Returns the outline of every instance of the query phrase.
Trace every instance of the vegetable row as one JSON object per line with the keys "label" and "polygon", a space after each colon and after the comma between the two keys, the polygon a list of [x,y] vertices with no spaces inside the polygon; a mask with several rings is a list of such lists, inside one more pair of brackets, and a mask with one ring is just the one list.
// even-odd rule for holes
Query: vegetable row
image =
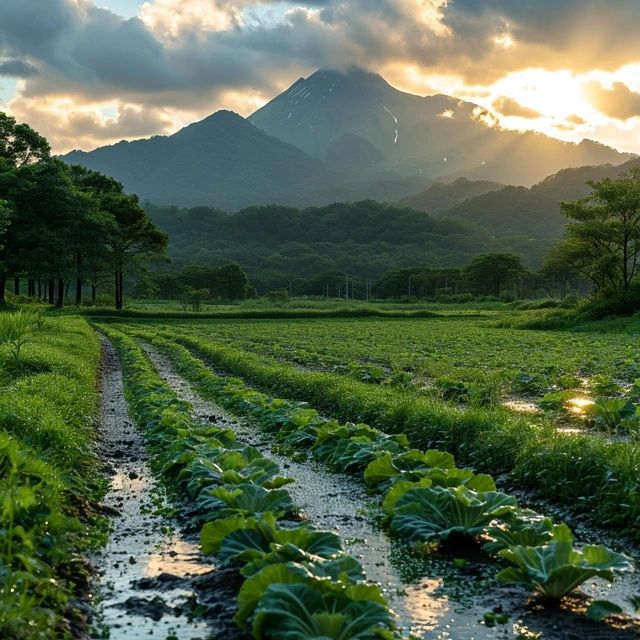
{"label": "vegetable row", "polygon": [[631,559],[600,545],[588,545],[579,550],[574,547],[573,536],[567,524],[554,524],[550,519],[520,507],[514,497],[498,491],[491,476],[456,467],[452,454],[436,450],[420,451],[412,448],[404,435],[389,436],[365,424],[342,424],[324,417],[302,403],[273,398],[249,387],[241,380],[217,375],[185,348],[150,332],[137,332],[167,352],[183,375],[197,385],[200,392],[235,413],[248,416],[273,435],[281,449],[299,457],[309,450],[315,458],[335,471],[359,475],[371,490],[380,495],[383,514],[390,531],[402,540],[419,545],[440,541],[456,544],[482,544],[485,551],[508,565],[498,573],[498,582],[523,584],[548,597],[559,599],[593,576],[613,580],[616,572],[632,569]]}
{"label": "vegetable row", "polygon": [[308,524],[292,521],[296,509],[285,486],[294,480],[280,476],[277,465],[263,456],[257,449],[238,441],[232,431],[193,420],[189,403],[182,401],[160,378],[140,348],[132,338],[112,329],[104,329],[119,351],[125,374],[125,389],[132,416],[143,431],[156,468],[171,487],[192,506],[201,525],[201,544],[205,554],[215,554],[218,562],[238,567],[243,580],[238,596],[235,620],[241,628],[251,632],[255,638],[332,638],[336,640],[358,640],[391,639],[397,636],[395,621],[379,586],[367,583],[359,562],[344,552],[339,536],[332,532],[317,530]]}

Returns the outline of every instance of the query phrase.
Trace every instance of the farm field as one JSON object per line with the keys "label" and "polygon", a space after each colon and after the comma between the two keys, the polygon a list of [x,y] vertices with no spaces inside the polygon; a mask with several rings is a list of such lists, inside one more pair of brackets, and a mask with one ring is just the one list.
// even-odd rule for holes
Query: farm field
{"label": "farm field", "polygon": [[[18,576],[16,563],[48,561],[46,577],[67,586],[59,602],[29,599],[36,587],[23,581],[24,599],[44,620],[38,630],[5,626],[7,638],[76,638],[78,630],[68,625],[69,601],[79,608],[82,632],[114,640],[134,638],[336,638],[567,639],[581,636],[627,640],[640,634],[640,581],[637,575],[639,443],[636,415],[636,324],[629,320],[604,333],[600,324],[571,331],[535,331],[498,327],[507,315],[494,312],[426,318],[161,319],[48,317],[34,320],[18,358],[9,346],[0,347],[3,391],[20,394],[23,412],[47,389],[46,375],[67,375],[52,408],[75,430],[53,438],[36,423],[0,415],[3,438],[46,461],[60,477],[60,510],[72,513],[79,499],[87,506],[60,535],[70,543],[61,559],[51,559],[31,541],[6,574]],[[72,555],[89,557],[84,588],[76,593],[66,564]],[[23,514],[20,524],[34,540],[42,531]],[[18,526],[5,512],[3,526]]]}

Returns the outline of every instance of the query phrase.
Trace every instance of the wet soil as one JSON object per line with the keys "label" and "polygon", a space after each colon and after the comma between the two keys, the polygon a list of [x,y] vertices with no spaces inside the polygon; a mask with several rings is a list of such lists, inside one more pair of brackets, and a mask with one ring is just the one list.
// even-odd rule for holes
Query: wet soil
{"label": "wet soil", "polygon": [[[551,610],[524,589],[500,587],[494,582],[497,565],[475,551],[463,553],[456,563],[453,557],[431,553],[416,555],[405,546],[388,538],[365,513],[371,500],[361,483],[350,477],[331,473],[313,460],[298,462],[272,452],[272,440],[249,421],[231,415],[213,402],[203,400],[175,370],[168,358],[145,343],[144,348],[161,377],[184,399],[192,403],[195,418],[233,429],[241,441],[251,444],[279,465],[283,474],[297,480],[286,487],[304,517],[318,527],[335,530],[347,543],[347,551],[361,561],[368,579],[381,584],[406,636],[428,639],[485,640],[496,638],[551,638],[555,640],[600,639],[630,640],[640,638],[640,623],[625,616],[612,616],[604,623],[595,623],[583,616],[590,599],[582,593]],[[484,616],[490,612],[505,614],[508,622],[491,627],[485,625]],[[595,580],[589,590],[598,598],[606,597],[608,587]]]}
{"label": "wet soil", "polygon": [[216,637],[220,632],[227,638],[241,637],[232,619],[239,576],[235,572],[221,569],[202,556],[195,532],[185,532],[189,521],[168,503],[162,487],[152,474],[142,435],[130,419],[124,394],[122,374],[117,353],[109,341],[103,338],[103,371],[98,453],[105,473],[110,479],[110,489],[104,500],[104,511],[112,516],[112,529],[107,545],[91,559],[97,573],[95,630],[94,637],[108,637],[113,640],[159,639],[192,640]]}

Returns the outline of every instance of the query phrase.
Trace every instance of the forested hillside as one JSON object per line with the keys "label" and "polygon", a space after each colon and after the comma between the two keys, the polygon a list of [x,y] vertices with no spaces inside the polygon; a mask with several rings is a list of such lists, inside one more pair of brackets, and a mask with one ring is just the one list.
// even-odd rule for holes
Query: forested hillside
{"label": "forested hillside", "polygon": [[283,286],[292,278],[311,278],[321,273],[340,271],[366,278],[378,278],[389,269],[414,265],[463,266],[475,254],[486,251],[512,250],[523,256],[526,264],[539,267],[543,250],[541,245],[528,238],[496,238],[482,228],[465,222],[450,220],[438,220],[422,212],[372,201],[362,201],[354,203],[339,203],[320,208],[299,209],[276,206],[252,207],[233,214],[203,207],[184,209],[146,204],[146,210],[157,225],[170,235],[169,253],[175,266],[190,264],[221,264],[234,260],[245,269],[252,283],[261,291]]}

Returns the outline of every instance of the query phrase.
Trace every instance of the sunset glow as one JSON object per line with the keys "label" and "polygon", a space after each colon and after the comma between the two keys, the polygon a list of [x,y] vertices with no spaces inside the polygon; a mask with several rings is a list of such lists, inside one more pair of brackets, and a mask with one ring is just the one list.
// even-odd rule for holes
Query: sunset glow
{"label": "sunset glow", "polygon": [[[146,0],[62,0],[51,5],[49,17],[42,15],[42,24],[59,25],[60,33],[48,32],[30,21],[29,2],[7,1],[0,9],[0,106],[20,119],[32,122],[51,138],[57,151],[92,147],[121,139],[168,133],[224,107],[247,116],[299,78],[321,68],[360,66],[381,74],[396,88],[422,95],[442,93],[479,104],[491,112],[490,121],[508,129],[538,131],[564,140],[577,141],[587,137],[629,152],[640,149],[640,56],[633,24],[639,17],[636,3],[623,1],[612,11],[607,3],[537,3],[535,7],[508,0],[485,4],[463,0],[384,0],[365,12],[358,11],[354,0],[331,0],[325,3],[241,0]],[[68,17],[63,29],[54,12],[64,5]]]}

